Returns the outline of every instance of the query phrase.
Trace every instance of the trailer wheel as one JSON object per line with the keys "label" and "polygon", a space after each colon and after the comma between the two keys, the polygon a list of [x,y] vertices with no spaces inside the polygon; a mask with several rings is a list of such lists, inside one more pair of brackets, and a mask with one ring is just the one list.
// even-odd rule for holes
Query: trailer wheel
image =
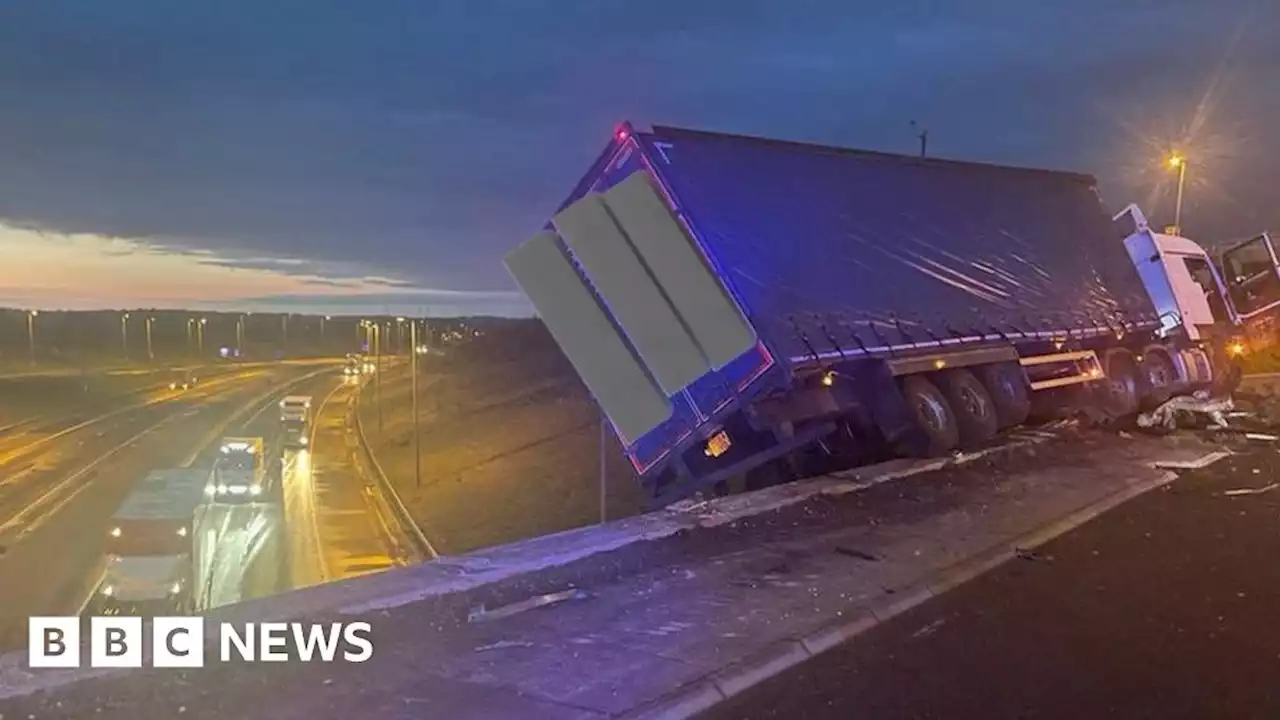
{"label": "trailer wheel", "polygon": [[998,430],[998,420],[995,404],[989,392],[973,373],[965,369],[957,369],[938,374],[937,385],[945,397],[954,414],[958,431],[960,446],[969,448],[983,444],[995,436]]}
{"label": "trailer wheel", "polygon": [[1032,405],[1029,388],[1023,371],[1018,363],[1007,362],[974,367],[973,373],[986,389],[994,405],[999,429],[1005,429],[1023,424],[1030,415]]}
{"label": "trailer wheel", "polygon": [[1172,397],[1177,379],[1177,373],[1172,361],[1167,354],[1159,350],[1152,350],[1144,355],[1139,363],[1139,372],[1143,382],[1142,403],[1150,407],[1155,407],[1167,401]]}
{"label": "trailer wheel", "polygon": [[917,375],[909,375],[901,383],[902,393],[919,429],[923,432],[927,440],[926,455],[931,457],[945,454],[955,448],[959,442],[959,428],[956,417],[946,397],[934,384],[924,377]]}
{"label": "trailer wheel", "polygon": [[1124,349],[1116,349],[1106,355],[1106,381],[1101,389],[1108,412],[1122,417],[1135,413],[1139,408],[1139,385],[1137,365],[1131,352]]}

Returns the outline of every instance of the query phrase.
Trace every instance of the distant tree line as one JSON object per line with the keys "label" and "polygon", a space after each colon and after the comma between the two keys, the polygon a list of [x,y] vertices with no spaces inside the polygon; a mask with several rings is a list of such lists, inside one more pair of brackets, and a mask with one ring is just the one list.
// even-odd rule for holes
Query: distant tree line
{"label": "distant tree line", "polygon": [[[203,361],[224,357],[258,360],[286,357],[330,356],[372,349],[370,324],[381,328],[381,352],[388,354],[409,353],[407,325],[413,318],[336,316],[270,313],[206,312],[150,309],[119,311],[77,311],[0,309],[0,365],[45,364],[60,365]],[[488,318],[418,320],[419,344],[436,344],[459,329],[488,323]]]}

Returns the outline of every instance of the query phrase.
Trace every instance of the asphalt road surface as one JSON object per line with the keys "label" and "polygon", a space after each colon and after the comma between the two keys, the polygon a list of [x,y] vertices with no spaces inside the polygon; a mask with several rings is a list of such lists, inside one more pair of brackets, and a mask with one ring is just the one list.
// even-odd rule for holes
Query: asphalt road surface
{"label": "asphalt road surface", "polygon": [[101,543],[111,514],[141,476],[152,469],[195,465],[200,458],[200,452],[225,434],[225,426],[250,412],[259,397],[288,380],[316,369],[303,366],[281,366],[277,368],[251,368],[199,384],[194,390],[176,393],[161,391],[87,425],[64,427],[55,432],[31,432],[0,436],[0,591],[0,648],[11,649],[24,645],[26,617],[44,614],[75,614],[91,594],[100,576]]}
{"label": "asphalt road surface", "polygon": [[227,435],[268,438],[270,471],[279,475],[267,501],[241,505],[218,504],[206,509],[201,525],[198,577],[202,578],[202,609],[209,609],[311,585],[379,571],[404,562],[384,501],[358,460],[357,442],[347,423],[349,404],[360,386],[331,372],[298,384],[272,397],[267,405],[273,409],[281,394],[306,395],[313,398],[313,421],[307,449],[286,449],[279,447],[275,412],[257,413]]}
{"label": "asphalt road surface", "polygon": [[1280,706],[1280,564],[1280,488],[1228,496],[1231,491],[1266,488],[1280,480],[1280,454],[1270,445],[1188,474],[1164,490],[1149,493],[999,569],[876,627],[858,638],[743,693],[705,716],[710,719],[978,718],[983,720],[1046,718],[1279,718]]}

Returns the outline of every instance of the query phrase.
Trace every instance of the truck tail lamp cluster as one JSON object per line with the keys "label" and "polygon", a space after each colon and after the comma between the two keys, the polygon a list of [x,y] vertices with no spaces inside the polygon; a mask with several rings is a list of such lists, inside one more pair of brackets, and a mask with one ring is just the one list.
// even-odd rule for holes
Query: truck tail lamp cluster
{"label": "truck tail lamp cluster", "polygon": [[711,370],[720,369],[756,344],[755,332],[644,172],[635,173],[605,193],[591,193],[561,211],[552,221],[556,232],[543,232],[506,255],[507,268],[537,310],[544,323],[623,438],[629,443],[664,422],[672,413],[671,397]]}

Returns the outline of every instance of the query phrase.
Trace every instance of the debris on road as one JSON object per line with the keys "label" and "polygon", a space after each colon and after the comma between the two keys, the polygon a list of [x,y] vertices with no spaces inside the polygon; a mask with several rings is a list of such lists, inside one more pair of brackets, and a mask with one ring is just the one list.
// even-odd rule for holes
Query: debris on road
{"label": "debris on road", "polygon": [[1228,424],[1225,414],[1236,409],[1232,397],[1214,398],[1206,391],[1201,390],[1190,396],[1181,396],[1170,399],[1148,413],[1140,414],[1137,419],[1137,425],[1142,428],[1151,428],[1169,430],[1178,429],[1180,420],[1185,427],[1196,427],[1201,415],[1208,417],[1211,427],[1227,428]]}
{"label": "debris on road", "polygon": [[503,640],[490,644],[481,646],[474,648],[474,652],[483,652],[502,649],[513,648],[526,648],[533,647],[533,643],[526,641],[515,641]]}
{"label": "debris on road", "polygon": [[924,626],[911,635],[911,639],[915,639],[928,636],[932,634],[946,622],[946,618],[941,618]]}
{"label": "debris on road", "polygon": [[872,562],[877,562],[879,558],[869,553],[854,548],[850,548],[842,546],[838,546],[833,550],[839,554],[864,560]]}
{"label": "debris on road", "polygon": [[1228,490],[1223,492],[1222,494],[1229,497],[1260,494],[1271,491],[1280,487],[1280,482],[1276,482],[1260,488],[1247,488]]}
{"label": "debris on road", "polygon": [[585,591],[573,588],[567,590],[536,596],[490,610],[482,605],[472,610],[468,616],[468,623],[481,622],[509,617],[530,610],[570,600],[579,600],[591,597]]}
{"label": "debris on road", "polygon": [[1032,550],[1021,548],[1015,548],[1015,556],[1020,559],[1032,561],[1048,560],[1048,558]]}

